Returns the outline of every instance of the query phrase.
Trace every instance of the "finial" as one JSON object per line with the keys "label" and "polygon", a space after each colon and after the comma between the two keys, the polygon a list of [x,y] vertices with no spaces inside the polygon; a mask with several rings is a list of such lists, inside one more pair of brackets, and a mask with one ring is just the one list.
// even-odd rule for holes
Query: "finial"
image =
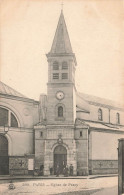
{"label": "finial", "polygon": [[63,11],[63,5],[64,5],[62,0],[61,7],[61,11]]}

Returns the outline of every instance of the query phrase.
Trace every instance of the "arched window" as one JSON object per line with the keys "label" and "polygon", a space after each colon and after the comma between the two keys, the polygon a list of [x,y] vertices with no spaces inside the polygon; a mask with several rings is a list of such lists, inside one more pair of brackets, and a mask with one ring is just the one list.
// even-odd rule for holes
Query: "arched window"
{"label": "arched window", "polygon": [[60,106],[58,108],[58,117],[63,117],[63,108],[64,107]]}
{"label": "arched window", "polygon": [[59,65],[57,61],[53,62],[53,70],[59,70]]}
{"label": "arched window", "polygon": [[98,120],[102,121],[103,119],[102,113],[102,109],[99,108],[98,113]]}
{"label": "arched window", "polygon": [[55,120],[58,121],[62,121],[66,120],[66,109],[64,104],[60,103],[58,103],[55,107]]}
{"label": "arched window", "polygon": [[18,123],[16,118],[12,112],[11,114],[11,127],[18,127]]}
{"label": "arched window", "polygon": [[18,122],[15,116],[11,111],[6,109],[2,107],[0,107],[0,126],[7,126],[14,127],[18,127]]}
{"label": "arched window", "polygon": [[116,123],[119,124],[120,124],[120,114],[118,113],[116,113]]}
{"label": "arched window", "polygon": [[68,65],[66,61],[62,63],[62,69],[68,69]]}
{"label": "arched window", "polygon": [[4,108],[0,107],[0,126],[3,126],[8,125],[8,110]]}

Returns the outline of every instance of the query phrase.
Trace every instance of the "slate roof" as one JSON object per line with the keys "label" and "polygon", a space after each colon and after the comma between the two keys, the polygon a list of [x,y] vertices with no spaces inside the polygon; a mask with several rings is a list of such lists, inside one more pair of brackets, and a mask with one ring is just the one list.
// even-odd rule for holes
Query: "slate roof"
{"label": "slate roof", "polygon": [[89,103],[92,104],[102,104],[100,105],[111,107],[120,108],[124,109],[124,105],[115,101],[110,100],[98,97],[91,95],[86,94],[78,92],[77,93],[77,97],[79,97],[83,100],[84,100]]}
{"label": "slate roof", "polygon": [[52,45],[50,53],[53,54],[57,54],[68,53],[70,53],[68,54],[73,53],[72,50],[71,44],[68,33],[64,17],[63,12],[62,10],[60,16],[58,23],[56,31]]}
{"label": "slate roof", "polygon": [[92,129],[96,129],[100,130],[103,129],[104,131],[107,130],[119,131],[123,131],[124,130],[124,126],[120,125],[112,124],[103,123],[91,121],[81,120],[83,119],[77,119],[76,123],[78,124],[76,125],[80,124],[91,127]]}
{"label": "slate roof", "polygon": [[0,81],[0,94],[9,95],[19,97],[25,98],[27,97],[23,95],[12,88]]}
{"label": "slate roof", "polygon": [[[124,105],[121,104],[117,102],[110,100],[109,100],[102,98],[86,94],[78,92],[77,93],[77,99],[76,97],[77,101],[76,103],[77,105],[77,110],[83,109],[81,110],[84,112],[89,112],[90,110],[89,103],[94,104],[99,104],[104,105],[109,107],[122,108],[124,109]],[[17,91],[16,90],[12,88],[0,81],[0,94],[15,96],[16,97],[27,98],[27,97]],[[28,99],[30,99],[29,97]]]}

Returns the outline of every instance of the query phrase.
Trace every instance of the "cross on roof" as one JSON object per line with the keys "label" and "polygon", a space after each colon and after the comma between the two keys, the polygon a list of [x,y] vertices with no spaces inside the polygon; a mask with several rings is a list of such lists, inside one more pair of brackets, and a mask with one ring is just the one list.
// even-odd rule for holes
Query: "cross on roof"
{"label": "cross on roof", "polygon": [[[74,56],[72,49],[71,44],[68,33],[67,28],[64,17],[63,12],[63,10],[61,10],[61,11],[57,27],[55,35],[53,41],[51,49],[49,53],[48,52],[48,57],[52,55],[53,54],[73,54]],[[62,5],[63,7],[63,2]],[[75,60],[75,57],[74,58]]]}
{"label": "cross on roof", "polygon": [[61,10],[63,10],[63,5],[64,5],[62,0],[61,6]]}

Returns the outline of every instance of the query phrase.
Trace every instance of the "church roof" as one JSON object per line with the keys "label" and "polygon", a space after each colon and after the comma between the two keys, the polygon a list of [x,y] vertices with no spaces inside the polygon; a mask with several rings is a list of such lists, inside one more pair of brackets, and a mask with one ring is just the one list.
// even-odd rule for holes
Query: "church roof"
{"label": "church roof", "polygon": [[124,105],[122,105],[122,104],[115,101],[110,100],[98,97],[91,95],[86,94],[78,92],[77,91],[77,96],[78,96],[87,102],[91,104],[100,105],[98,106],[102,105],[100,106],[105,106],[109,108],[113,108],[111,107],[117,108],[124,109]]}
{"label": "church roof", "polygon": [[25,98],[27,97],[23,95],[12,88],[0,81],[0,94],[9,95],[19,97]]}
{"label": "church roof", "polygon": [[104,130],[104,133],[106,130],[119,131],[123,131],[124,130],[124,126],[121,125],[111,124],[98,122],[85,120],[81,119],[77,119],[76,122],[77,125],[81,125],[82,123],[83,126],[87,126],[93,129],[98,130]]}
{"label": "church roof", "polygon": [[58,23],[56,31],[53,42],[50,53],[52,54],[56,54],[69,53],[67,54],[73,53],[72,50],[71,44],[68,33],[64,17],[63,12],[62,10],[60,16]]}

